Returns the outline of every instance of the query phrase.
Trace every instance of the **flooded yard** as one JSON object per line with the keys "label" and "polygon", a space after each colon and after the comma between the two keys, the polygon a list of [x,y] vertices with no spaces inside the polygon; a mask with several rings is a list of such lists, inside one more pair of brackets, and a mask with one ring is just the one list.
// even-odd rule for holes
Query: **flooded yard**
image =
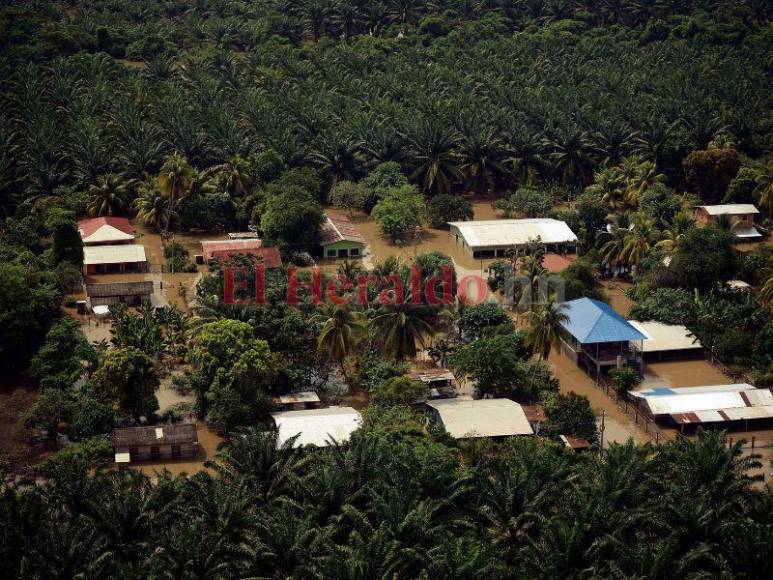
{"label": "flooded yard", "polygon": [[215,472],[211,468],[205,467],[204,463],[208,460],[214,460],[218,451],[218,447],[225,439],[209,428],[206,424],[199,422],[197,428],[199,447],[199,454],[193,458],[169,459],[154,461],[144,461],[131,464],[130,468],[144,473],[149,476],[154,476],[165,469],[175,476],[183,474],[192,475],[200,471]]}

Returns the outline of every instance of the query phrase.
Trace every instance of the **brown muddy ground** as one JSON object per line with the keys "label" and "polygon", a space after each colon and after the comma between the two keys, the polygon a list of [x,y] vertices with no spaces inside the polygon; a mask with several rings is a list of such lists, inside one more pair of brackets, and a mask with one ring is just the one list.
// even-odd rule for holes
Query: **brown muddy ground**
{"label": "brown muddy ground", "polygon": [[31,382],[23,381],[18,384],[12,385],[0,385],[0,466],[6,466],[10,473],[19,474],[27,472],[31,466],[37,463],[56,450],[56,443],[33,444],[30,437],[30,433],[25,430],[19,422],[22,413],[33,405],[37,398],[37,390]]}

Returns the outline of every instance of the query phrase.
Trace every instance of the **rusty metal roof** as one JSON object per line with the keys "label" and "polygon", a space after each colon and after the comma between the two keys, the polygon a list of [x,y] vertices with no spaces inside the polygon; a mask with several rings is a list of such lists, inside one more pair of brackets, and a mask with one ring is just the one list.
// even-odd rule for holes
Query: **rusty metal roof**
{"label": "rusty metal roof", "polygon": [[347,241],[365,244],[365,239],[354,226],[349,219],[344,216],[326,214],[326,221],[321,225],[319,236],[319,242],[322,246],[342,241]]}

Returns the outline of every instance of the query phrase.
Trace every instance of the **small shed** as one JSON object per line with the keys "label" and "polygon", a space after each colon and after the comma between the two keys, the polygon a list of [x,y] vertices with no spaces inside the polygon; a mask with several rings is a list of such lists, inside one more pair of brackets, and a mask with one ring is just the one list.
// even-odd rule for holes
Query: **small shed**
{"label": "small shed", "polygon": [[91,305],[92,309],[96,306],[119,304],[125,304],[129,306],[139,306],[144,301],[150,301],[150,297],[153,293],[154,289],[152,281],[136,281],[134,282],[94,283],[86,284],[86,293]]}
{"label": "small shed", "polygon": [[442,368],[433,368],[429,369],[414,370],[408,373],[408,377],[413,380],[422,382],[427,385],[430,399],[435,399],[455,397],[458,395],[455,375],[450,370]]}
{"label": "small shed", "polygon": [[131,244],[134,239],[134,231],[128,219],[123,217],[97,217],[80,220],[77,225],[79,233],[83,242],[84,246],[126,244]]}
{"label": "small shed", "polygon": [[643,368],[642,347],[640,343],[636,349],[631,344],[635,342],[642,343],[647,337],[605,303],[585,297],[564,303],[567,320],[561,323],[565,335],[562,339],[563,352],[579,365],[595,370],[597,376],[604,368],[625,366],[633,364]]}
{"label": "small shed", "polygon": [[582,438],[565,435],[560,435],[560,438],[566,448],[570,449],[577,453],[587,451],[590,447],[590,443],[586,439]]}
{"label": "small shed", "polygon": [[194,457],[198,451],[198,441],[196,425],[192,423],[179,423],[168,425],[127,427],[112,430],[111,439],[116,456],[115,460],[118,464],[145,460],[187,458]]}
{"label": "small shed", "polygon": [[141,273],[147,271],[147,262],[144,246],[135,244],[123,244],[121,245],[97,245],[84,247],[84,273],[87,275],[135,272]]}
{"label": "small shed", "polygon": [[328,408],[288,411],[273,413],[272,416],[279,432],[278,442],[280,446],[293,437],[298,436],[294,443],[294,447],[309,445],[324,447],[331,445],[333,440],[339,443],[347,442],[352,433],[358,429],[362,421],[360,413],[351,407],[333,407]]}
{"label": "small shed", "polygon": [[647,337],[641,342],[633,342],[632,347],[637,350],[641,349],[641,354],[647,360],[701,355],[702,345],[684,325],[670,325],[654,321],[647,321],[643,322],[631,320],[630,324]]}
{"label": "small shed", "polygon": [[432,410],[436,420],[441,423],[449,434],[456,439],[487,437],[499,437],[519,435],[533,435],[533,430],[520,404],[506,398],[470,400],[459,398],[427,401],[427,404]]}
{"label": "small shed", "polygon": [[255,263],[259,263],[264,265],[266,269],[275,269],[283,267],[282,261],[279,249],[275,247],[260,247],[250,249],[228,250],[216,250],[211,252],[210,260],[224,261],[234,256],[242,255],[249,256]]}
{"label": "small shed", "polygon": [[346,216],[325,214],[325,221],[320,228],[319,237],[319,244],[322,248],[322,254],[324,258],[358,258],[363,257],[366,243],[364,238]]}
{"label": "small shed", "polygon": [[286,410],[297,410],[312,409],[318,407],[321,401],[318,394],[313,391],[303,391],[275,397],[273,399],[274,404]]}
{"label": "small shed", "polygon": [[213,240],[204,240],[200,242],[204,260],[208,262],[212,259],[215,252],[220,252],[220,256],[227,255],[231,255],[248,253],[261,247],[263,242],[259,239],[253,238],[245,239]]}

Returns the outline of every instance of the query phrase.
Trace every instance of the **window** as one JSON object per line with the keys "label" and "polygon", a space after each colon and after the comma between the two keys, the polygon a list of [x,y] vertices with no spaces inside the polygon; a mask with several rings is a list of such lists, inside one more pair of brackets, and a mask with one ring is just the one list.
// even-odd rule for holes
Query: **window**
{"label": "window", "polygon": [[160,454],[160,447],[158,446],[151,446],[150,449],[150,456],[153,458],[158,458]]}
{"label": "window", "polygon": [[173,458],[177,458],[181,457],[181,450],[180,445],[172,445],[171,450],[172,456]]}
{"label": "window", "polygon": [[357,248],[352,248],[350,251],[350,255],[353,256],[359,256],[359,249]]}
{"label": "window", "polygon": [[327,256],[330,257],[336,257],[337,253],[335,249],[329,249],[331,250],[327,250]]}

